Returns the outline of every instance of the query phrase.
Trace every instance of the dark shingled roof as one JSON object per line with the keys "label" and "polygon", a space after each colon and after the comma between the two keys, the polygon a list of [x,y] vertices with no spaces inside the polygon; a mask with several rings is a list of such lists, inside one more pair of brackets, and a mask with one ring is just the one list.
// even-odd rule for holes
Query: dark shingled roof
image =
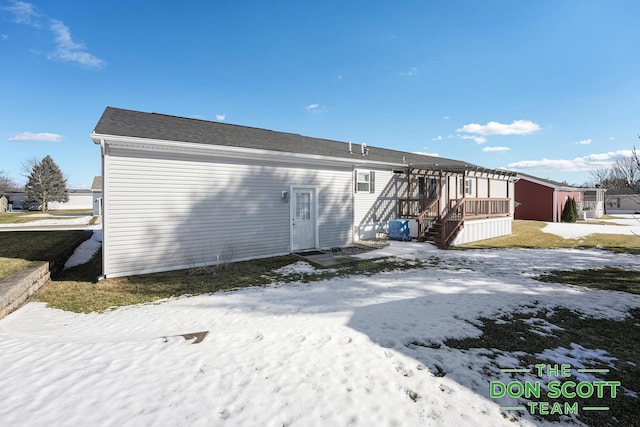
{"label": "dark shingled roof", "polygon": [[442,169],[452,166],[459,170],[487,170],[474,165],[461,161],[369,146],[369,153],[365,158],[360,154],[361,144],[352,144],[353,155],[349,153],[348,143],[256,128],[196,119],[107,107],[94,130],[95,134],[132,137],[238,147],[351,159],[356,163],[360,161],[376,161],[389,163],[419,165],[424,168],[429,167],[435,170]]}

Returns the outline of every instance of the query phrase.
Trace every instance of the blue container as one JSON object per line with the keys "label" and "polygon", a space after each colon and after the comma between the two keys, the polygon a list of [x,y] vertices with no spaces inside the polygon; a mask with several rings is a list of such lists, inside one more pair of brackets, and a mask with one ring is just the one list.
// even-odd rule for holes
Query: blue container
{"label": "blue container", "polygon": [[409,220],[403,219],[399,219],[395,220],[389,220],[389,238],[398,240],[407,241],[411,241],[410,233]]}

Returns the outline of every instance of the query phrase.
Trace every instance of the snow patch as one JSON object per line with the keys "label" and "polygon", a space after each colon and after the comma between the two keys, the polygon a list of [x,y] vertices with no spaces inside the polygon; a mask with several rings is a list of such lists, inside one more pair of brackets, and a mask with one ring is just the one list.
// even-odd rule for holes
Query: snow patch
{"label": "snow patch", "polygon": [[66,262],[63,269],[66,269],[84,264],[90,261],[100,248],[102,244],[102,230],[95,230],[90,238],[79,245],[71,256]]}

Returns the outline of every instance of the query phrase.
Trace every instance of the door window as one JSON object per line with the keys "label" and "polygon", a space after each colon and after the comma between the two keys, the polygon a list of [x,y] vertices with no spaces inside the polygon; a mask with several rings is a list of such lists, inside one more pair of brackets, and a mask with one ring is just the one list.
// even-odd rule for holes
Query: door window
{"label": "door window", "polygon": [[311,219],[311,193],[305,192],[297,192],[296,195],[295,218],[297,220],[307,220],[307,221]]}

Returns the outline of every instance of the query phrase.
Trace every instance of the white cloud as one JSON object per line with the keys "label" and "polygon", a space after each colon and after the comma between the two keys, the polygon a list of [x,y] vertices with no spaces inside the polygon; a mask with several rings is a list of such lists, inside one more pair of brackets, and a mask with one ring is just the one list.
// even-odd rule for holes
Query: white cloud
{"label": "white cloud", "polygon": [[41,133],[23,132],[21,133],[9,138],[9,141],[37,141],[56,142],[62,140],[62,135],[51,133]]}
{"label": "white cloud", "polygon": [[222,114],[217,114],[216,116],[216,120],[220,121],[224,121],[226,119],[226,115]]}
{"label": "white cloud", "polygon": [[448,120],[450,119],[450,116],[444,116],[443,119]]}
{"label": "white cloud", "polygon": [[56,50],[47,57],[57,59],[64,61],[70,61],[79,63],[92,68],[100,68],[104,65],[104,61],[98,58],[92,54],[86,51],[86,48],[83,44],[77,43],[72,40],[69,28],[62,22],[58,20],[52,19],[50,28],[55,35]]}
{"label": "white cloud", "polygon": [[456,131],[460,132],[484,135],[525,135],[537,132],[541,127],[537,124],[528,120],[517,120],[509,124],[503,124],[495,121],[491,121],[484,125],[473,123],[467,124]]}
{"label": "white cloud", "polygon": [[[11,0],[10,6],[0,9],[8,11],[12,16],[14,23],[29,25],[40,30],[41,25],[38,19],[49,19],[49,28],[52,32],[54,37],[55,50],[47,55],[47,59],[53,59],[68,62],[75,62],[91,68],[100,68],[104,65],[104,61],[91,54],[83,44],[73,41],[70,30],[62,21],[55,19],[50,19],[42,14],[30,3],[21,1]],[[6,39],[9,37],[3,34],[0,38]],[[39,50],[31,50],[39,54]]]}
{"label": "white cloud", "polygon": [[442,136],[438,136],[434,138],[432,138],[432,141],[440,141],[444,138]]}
{"label": "white cloud", "polygon": [[6,34],[0,34],[0,39],[2,40],[6,40],[10,37]]}
{"label": "white cloud", "polygon": [[437,153],[421,152],[413,152],[413,154],[415,154],[427,156],[435,157],[439,157],[441,156]]}
{"label": "white cloud", "polygon": [[585,139],[577,142],[578,145],[588,145],[592,143],[592,139]]}
{"label": "white cloud", "polygon": [[508,147],[494,146],[496,147],[486,147],[482,149],[482,151],[487,152],[500,152],[509,151],[512,149]]}
{"label": "white cloud", "polygon": [[315,104],[311,104],[306,107],[306,110],[310,112],[317,113],[322,113],[327,111],[327,107],[323,105],[316,103]]}
{"label": "white cloud", "polygon": [[610,135],[609,140],[614,140],[617,138],[615,136],[611,136]]}
{"label": "white cloud", "polygon": [[601,168],[609,168],[619,159],[623,157],[627,157],[632,154],[632,150],[617,150],[619,151],[605,153],[593,154],[569,160],[563,159],[556,159],[528,160],[511,163],[507,166],[511,169],[526,169],[550,171],[563,171],[567,172],[584,171],[589,171]]}
{"label": "white cloud", "polygon": [[419,72],[417,67],[413,67],[408,70],[409,71],[399,73],[399,76],[404,77],[409,77],[417,75]]}
{"label": "white cloud", "polygon": [[477,143],[480,144],[487,142],[487,140],[485,137],[468,135],[460,135],[458,136],[462,139],[468,140],[472,140]]}
{"label": "white cloud", "polygon": [[37,22],[37,18],[41,15],[37,11],[34,5],[26,2],[20,1],[11,1],[9,7],[3,8],[11,13],[13,18],[13,22],[20,24],[24,24],[32,26],[36,28],[40,28],[40,24]]}

